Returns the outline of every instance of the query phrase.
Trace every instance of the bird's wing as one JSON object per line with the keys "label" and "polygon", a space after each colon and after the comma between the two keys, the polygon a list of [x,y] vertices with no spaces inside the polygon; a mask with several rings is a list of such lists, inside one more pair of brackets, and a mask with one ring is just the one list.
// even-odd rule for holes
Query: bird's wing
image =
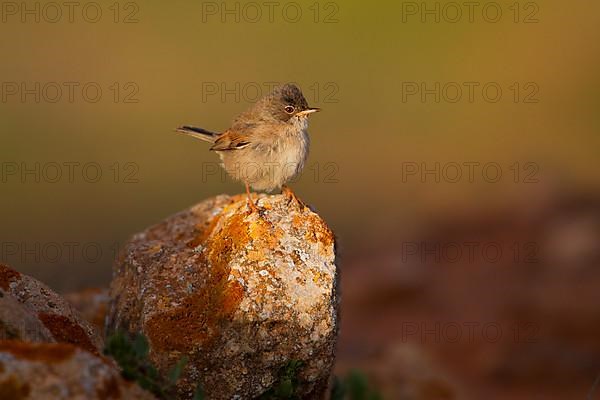
{"label": "bird's wing", "polygon": [[238,150],[247,147],[251,143],[248,135],[242,132],[232,130],[228,130],[218,136],[210,150],[215,151],[227,151]]}
{"label": "bird's wing", "polygon": [[242,122],[236,121],[231,128],[217,137],[211,150],[216,151],[226,151],[239,150],[251,145],[271,144],[278,136],[277,132],[280,132],[282,128],[281,124],[274,122],[261,120],[257,122]]}

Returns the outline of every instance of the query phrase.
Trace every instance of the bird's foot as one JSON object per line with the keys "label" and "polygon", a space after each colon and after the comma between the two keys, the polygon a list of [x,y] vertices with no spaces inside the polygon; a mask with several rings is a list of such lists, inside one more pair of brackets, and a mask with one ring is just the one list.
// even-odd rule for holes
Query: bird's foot
{"label": "bird's foot", "polygon": [[251,214],[255,212],[261,214],[262,214],[262,211],[257,205],[251,198],[248,198],[247,202],[248,210],[248,214]]}
{"label": "bird's foot", "polygon": [[251,214],[255,212],[259,213],[259,215],[263,215],[261,210],[253,200],[251,194],[249,185],[247,182],[245,183],[247,198],[247,204],[249,208],[249,214]]}
{"label": "bird's foot", "polygon": [[284,194],[288,199],[288,206],[292,201],[294,202],[298,205],[301,210],[303,210],[307,207],[305,203],[298,197],[296,195],[287,185],[283,185],[282,188],[282,194]]}

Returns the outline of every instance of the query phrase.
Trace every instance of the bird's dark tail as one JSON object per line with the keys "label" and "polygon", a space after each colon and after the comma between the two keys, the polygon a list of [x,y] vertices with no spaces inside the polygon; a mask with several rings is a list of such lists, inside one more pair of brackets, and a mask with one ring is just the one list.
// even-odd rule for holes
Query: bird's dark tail
{"label": "bird's dark tail", "polygon": [[213,143],[218,135],[218,133],[212,132],[201,128],[190,126],[181,126],[176,129],[176,132],[184,134],[209,142]]}

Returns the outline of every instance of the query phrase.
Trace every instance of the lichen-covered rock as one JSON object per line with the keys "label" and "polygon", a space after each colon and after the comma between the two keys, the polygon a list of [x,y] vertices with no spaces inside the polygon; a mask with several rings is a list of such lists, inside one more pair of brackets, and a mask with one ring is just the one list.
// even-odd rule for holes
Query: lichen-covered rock
{"label": "lichen-covered rock", "polygon": [[122,379],[118,370],[105,360],[90,353],[76,346],[60,343],[29,343],[17,341],[0,341],[0,399],[21,400],[29,399],[42,400],[89,400],[128,399],[151,400],[154,396],[132,383]]}
{"label": "lichen-covered rock", "polygon": [[292,361],[302,361],[298,374],[297,394],[304,399],[323,398],[333,362],[338,325],[338,294],[334,236],[322,219],[308,208],[303,209],[283,195],[260,195],[258,203],[264,213],[249,213],[245,196],[220,196],[205,201],[160,223],[137,235],[128,243],[116,266],[111,289],[112,302],[108,320],[108,332],[123,330],[143,333],[150,341],[150,357],[163,374],[184,355],[190,358],[178,387],[181,398],[189,398],[197,384],[201,384],[208,399],[253,399],[277,384],[281,369]]}
{"label": "lichen-covered rock", "polygon": [[109,300],[108,288],[88,288],[80,291],[65,294],[64,297],[76,310],[80,312],[83,318],[94,325],[98,330],[103,331],[104,329],[105,321]]}
{"label": "lichen-covered rock", "polygon": [[39,318],[24,305],[20,303],[14,298],[0,289],[0,340],[19,340],[33,342],[55,342],[55,339]]}
{"label": "lichen-covered rock", "polygon": [[[0,263],[0,289],[5,296],[9,296],[25,307],[51,334],[52,341],[75,344],[95,354],[99,354],[103,347],[103,341],[98,330],[80,316],[67,301],[44,284],[31,277],[20,273]],[[46,333],[41,331],[20,338],[21,340],[36,341],[35,336],[39,333],[46,339]]]}

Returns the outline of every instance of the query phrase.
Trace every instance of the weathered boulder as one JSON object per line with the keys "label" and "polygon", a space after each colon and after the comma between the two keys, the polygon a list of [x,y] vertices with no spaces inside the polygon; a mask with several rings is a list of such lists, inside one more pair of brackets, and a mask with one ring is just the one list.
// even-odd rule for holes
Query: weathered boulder
{"label": "weathered boulder", "polygon": [[20,340],[32,342],[55,342],[55,339],[39,318],[24,305],[8,294],[6,294],[0,288],[0,340]]}
{"label": "weathered boulder", "polygon": [[17,341],[0,341],[0,399],[23,400],[27,399],[46,400],[85,400],[132,399],[149,400],[154,399],[153,395],[143,390],[135,384],[122,379],[118,370],[110,363],[77,346],[61,343],[29,343]]}
{"label": "weathered boulder", "polygon": [[137,235],[128,243],[116,266],[111,287],[112,302],[108,318],[108,333],[121,330],[146,334],[150,343],[150,357],[163,374],[184,355],[190,359],[178,386],[180,398],[189,398],[197,384],[201,384],[208,399],[252,399],[278,385],[281,370],[291,362],[299,361],[297,395],[305,399],[323,398],[334,359],[334,349],[337,335],[339,297],[334,234],[317,214],[282,195],[260,195],[258,203],[264,212],[249,213],[245,196],[228,197],[222,194],[173,216]]}
{"label": "weathered boulder", "polygon": [[[98,330],[85,320],[81,316],[67,301],[44,284],[5,265],[0,264],[0,291],[6,299],[2,300],[6,304],[21,304],[20,310],[15,308],[14,312],[5,310],[0,315],[0,321],[5,325],[3,337],[8,339],[12,338],[27,341],[41,341],[70,343],[81,347],[95,354],[99,354],[103,347],[103,341]],[[18,315],[22,316],[23,320],[19,322]]]}

